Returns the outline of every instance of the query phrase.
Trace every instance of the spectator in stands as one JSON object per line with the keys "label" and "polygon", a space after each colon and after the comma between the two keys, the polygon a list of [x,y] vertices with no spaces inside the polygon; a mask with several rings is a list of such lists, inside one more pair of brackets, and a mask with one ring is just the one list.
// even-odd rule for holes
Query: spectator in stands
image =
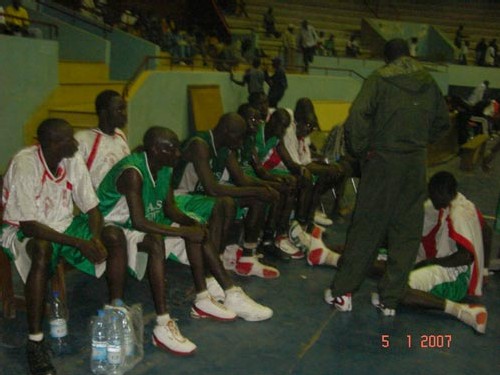
{"label": "spectator in stands", "polygon": [[497,55],[497,48],[496,39],[492,39],[494,40],[491,40],[486,50],[485,59],[485,66],[495,66]]}
{"label": "spectator in stands", "polygon": [[241,16],[245,16],[245,18],[249,18],[249,16],[246,9],[246,2],[243,0],[237,0],[236,3],[236,8],[235,15],[239,17]]}
{"label": "spectator in stands", "polygon": [[417,58],[418,52],[417,54],[418,44],[418,38],[416,37],[412,37],[410,40],[409,46],[410,56],[414,58]]}
{"label": "spectator in stands", "polygon": [[461,65],[467,65],[467,57],[469,50],[469,41],[464,40],[461,45],[458,57],[458,63]]}
{"label": "spectator in stands", "polygon": [[284,64],[285,68],[291,65],[295,65],[295,52],[297,48],[296,41],[296,37],[294,33],[294,24],[289,24],[286,30],[283,34],[282,39],[282,43],[284,51]]}
{"label": "spectator in stands", "polygon": [[362,163],[360,181],[355,209],[348,233],[346,248],[341,269],[336,273],[330,289],[326,291],[331,302],[340,311],[352,311],[352,293],[361,285],[376,252],[382,241],[389,237],[388,251],[389,262],[380,286],[381,298],[381,310],[391,316],[404,294],[406,283],[418,250],[423,222],[423,205],[425,197],[426,147],[428,143],[436,141],[449,127],[449,114],[440,90],[428,72],[414,59],[410,58],[407,42],[401,39],[393,39],[385,44],[384,53],[387,64],[370,75],[352,105],[344,127],[347,150]]}
{"label": "spectator in stands", "polygon": [[462,43],[466,38],[464,34],[464,25],[462,24],[460,24],[457,29],[455,34],[454,43],[455,47],[459,49],[461,48]]}
{"label": "spectator in stands", "polygon": [[480,66],[484,66],[485,65],[485,61],[486,51],[488,47],[486,43],[485,38],[483,38],[476,44],[475,53],[475,61],[476,65]]}
{"label": "spectator in stands", "polygon": [[345,53],[347,57],[358,57],[360,53],[360,49],[358,39],[356,34],[352,34],[349,39],[346,43],[346,46]]}
{"label": "spectator in stands", "polygon": [[253,93],[264,92],[265,75],[263,71],[260,67],[261,65],[261,61],[259,57],[254,58],[252,63],[252,67],[247,70],[244,75],[242,81],[235,80],[232,70],[230,73],[230,79],[232,82],[241,86],[247,86],[248,92],[249,95]]}
{"label": "spectator in stands", "polygon": [[316,49],[315,53],[319,56],[324,56],[326,55],[325,46],[325,35],[324,31],[320,31],[318,36]]}
{"label": "spectator in stands", "polygon": [[272,65],[274,69],[274,74],[270,77],[266,69],[265,74],[265,80],[269,86],[268,98],[269,102],[269,106],[273,108],[277,108],[279,101],[283,98],[285,91],[288,87],[286,73],[282,66],[280,58],[276,57],[272,60]]}
{"label": "spectator in stands", "polygon": [[7,26],[10,32],[16,35],[29,36],[29,28],[30,24],[29,17],[27,10],[22,6],[21,0],[12,0],[11,5],[8,5],[5,10],[5,18]]}
{"label": "spectator in stands", "polygon": [[266,36],[268,37],[272,34],[275,38],[279,38],[281,34],[276,30],[275,24],[275,20],[272,7],[269,7],[267,12],[264,14],[263,19],[263,23],[265,31]]}
{"label": "spectator in stands", "polygon": [[3,6],[0,6],[0,34],[3,34],[7,32],[8,30],[6,23],[4,12],[4,10]]}
{"label": "spectator in stands", "polygon": [[121,15],[120,19],[121,23],[121,28],[125,31],[129,33],[137,35],[136,34],[136,23],[138,19],[138,17],[134,14],[132,10],[128,9],[125,9]]}
{"label": "spectator in stands", "polygon": [[325,42],[324,46],[325,48],[326,56],[337,56],[336,48],[335,43],[335,37],[333,33],[332,32],[329,36],[329,37]]}
{"label": "spectator in stands", "polygon": [[81,0],[80,11],[81,14],[89,18],[91,18],[102,22],[103,20],[101,9],[97,7],[96,1],[92,0]]}
{"label": "spectator in stands", "polygon": [[304,69],[305,73],[309,71],[309,64],[313,62],[318,37],[314,27],[309,24],[307,20],[303,20],[301,26],[299,37],[299,42],[298,44],[302,50],[303,55]]}

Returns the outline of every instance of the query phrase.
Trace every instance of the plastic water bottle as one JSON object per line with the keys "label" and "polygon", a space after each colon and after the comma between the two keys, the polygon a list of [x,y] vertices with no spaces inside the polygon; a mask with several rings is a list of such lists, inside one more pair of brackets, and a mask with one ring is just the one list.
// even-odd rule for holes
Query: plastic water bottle
{"label": "plastic water bottle", "polygon": [[108,374],[117,375],[123,374],[124,359],[123,336],[123,332],[122,323],[119,317],[115,312],[111,312],[110,317],[108,329],[107,342],[107,350]]}
{"label": "plastic water bottle", "polygon": [[52,349],[55,355],[60,355],[69,353],[69,347],[67,339],[68,331],[67,325],[68,313],[65,305],[59,297],[59,292],[53,290],[52,301],[50,308],[50,333],[52,344]]}
{"label": "plastic water bottle", "polygon": [[103,310],[99,310],[98,315],[93,322],[92,326],[91,359],[91,370],[93,374],[101,375],[102,374],[107,374],[108,369],[107,356],[107,340],[105,318],[105,314]]}
{"label": "plastic water bottle", "polygon": [[123,341],[125,356],[130,357],[134,355],[134,341],[132,329],[132,323],[129,318],[127,309],[124,303],[121,299],[116,299],[114,305],[114,306],[119,308],[115,310],[120,316],[123,330]]}

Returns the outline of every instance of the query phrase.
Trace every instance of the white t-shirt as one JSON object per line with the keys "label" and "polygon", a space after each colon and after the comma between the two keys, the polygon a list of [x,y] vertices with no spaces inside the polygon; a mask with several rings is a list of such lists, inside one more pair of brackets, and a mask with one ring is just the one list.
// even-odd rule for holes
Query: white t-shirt
{"label": "white t-shirt", "polygon": [[124,157],[130,154],[130,149],[127,143],[126,135],[119,129],[115,129],[115,135],[108,135],[104,133],[99,129],[92,129],[78,132],[74,137],[79,143],[79,151],[83,158],[90,172],[92,184],[96,190],[102,180],[113,166]]}
{"label": "white t-shirt", "polygon": [[80,210],[85,213],[97,206],[99,202],[91,183],[90,176],[81,155],[77,153],[74,157],[61,160],[55,177],[48,168],[40,146],[32,146],[22,150],[14,156],[5,175],[2,196],[2,202],[4,206],[4,222],[16,226],[22,221],[37,221],[59,232],[64,232],[72,222],[73,216],[73,201]]}

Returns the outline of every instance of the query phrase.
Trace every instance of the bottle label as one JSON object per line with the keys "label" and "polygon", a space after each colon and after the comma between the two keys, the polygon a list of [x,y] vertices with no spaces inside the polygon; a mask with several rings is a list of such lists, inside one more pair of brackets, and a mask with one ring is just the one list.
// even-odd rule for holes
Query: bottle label
{"label": "bottle label", "polygon": [[92,350],[91,359],[95,361],[106,361],[107,357],[107,346],[106,342],[96,341],[92,341]]}
{"label": "bottle label", "polygon": [[120,365],[122,362],[122,351],[120,346],[114,345],[108,345],[107,348],[107,360],[109,364],[114,365]]}
{"label": "bottle label", "polygon": [[66,336],[68,332],[67,327],[67,323],[65,319],[59,318],[58,319],[54,319],[50,321],[50,333],[53,338],[61,338]]}

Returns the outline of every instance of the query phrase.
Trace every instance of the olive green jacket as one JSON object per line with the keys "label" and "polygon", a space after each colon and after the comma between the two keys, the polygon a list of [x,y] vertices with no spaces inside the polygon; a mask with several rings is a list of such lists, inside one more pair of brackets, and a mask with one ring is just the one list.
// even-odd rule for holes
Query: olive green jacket
{"label": "olive green jacket", "polygon": [[369,152],[384,152],[407,153],[418,151],[424,152],[428,143],[434,143],[449,127],[449,115],[445,101],[437,85],[427,71],[415,60],[409,57],[401,57],[377,70],[366,80],[361,90],[352,105],[349,116],[345,124],[345,140],[348,151],[354,156],[364,160]]}

